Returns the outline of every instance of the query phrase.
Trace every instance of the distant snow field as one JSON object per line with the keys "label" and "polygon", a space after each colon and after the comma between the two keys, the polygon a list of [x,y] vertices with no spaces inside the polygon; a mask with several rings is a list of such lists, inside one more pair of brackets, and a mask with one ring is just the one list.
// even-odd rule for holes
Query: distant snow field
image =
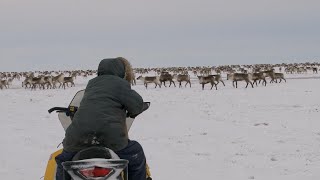
{"label": "distant snow field", "polygon": [[[245,82],[238,82],[238,89],[233,88],[230,81],[225,81],[225,87],[220,83],[217,90],[210,90],[207,84],[204,91],[195,79],[191,88],[165,87],[155,89],[152,84],[146,90],[140,81],[137,86],[132,86],[145,100],[152,102],[149,110],[137,117],[130,131],[130,138],[139,141],[144,148],[148,163],[151,169],[152,177],[156,180],[195,180],[199,179],[240,180],[245,179],[268,180],[320,180],[320,79],[312,78],[313,74],[310,79],[288,79],[287,83],[269,84],[265,87],[261,86],[245,89]],[[56,106],[67,106],[77,91],[85,88],[88,79],[82,79],[76,78],[76,87],[64,89],[40,90],[32,91],[28,89],[21,88],[21,82],[16,81],[10,89],[0,90],[0,140],[1,144],[0,155],[0,179],[29,180],[39,180],[44,174],[47,162],[51,153],[57,150],[58,145],[64,137],[64,131],[57,118],[57,114],[48,114],[47,109]]]}

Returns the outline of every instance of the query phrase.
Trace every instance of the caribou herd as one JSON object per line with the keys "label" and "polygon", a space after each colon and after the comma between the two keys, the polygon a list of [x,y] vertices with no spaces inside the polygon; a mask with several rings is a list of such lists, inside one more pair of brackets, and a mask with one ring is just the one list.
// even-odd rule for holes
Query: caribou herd
{"label": "caribou herd", "polygon": [[37,88],[40,89],[52,89],[61,88],[65,89],[67,85],[68,88],[70,82],[70,87],[75,86],[74,80],[78,77],[76,76],[81,76],[85,78],[97,72],[90,70],[85,71],[48,71],[40,72],[42,71],[28,72],[0,72],[0,89],[9,88],[9,87],[12,83],[14,80],[19,81],[23,78],[24,78],[21,83],[21,86],[25,88],[26,89],[36,90]]}
{"label": "caribou herd", "polygon": [[[236,65],[205,67],[180,67],[158,68],[139,68],[135,69],[136,73],[141,74],[137,79],[142,81],[145,87],[147,88],[149,83],[154,83],[156,88],[161,87],[162,83],[166,88],[166,82],[170,83],[169,88],[172,84],[175,86],[174,80],[179,83],[179,88],[183,87],[182,86],[182,82],[186,81],[185,87],[189,84],[191,88],[191,82],[192,76],[196,78],[201,85],[203,90],[206,84],[211,84],[211,90],[214,86],[216,90],[218,89],[217,85],[221,82],[225,87],[225,84],[223,80],[223,76],[226,76],[226,80],[232,81],[233,87],[238,88],[238,82],[242,81],[246,82],[246,89],[249,85],[253,88],[259,84],[257,83],[264,85],[262,86],[267,86],[267,79],[270,79],[269,83],[281,83],[282,81],[286,82],[285,74],[305,74],[309,73],[318,74],[320,63],[298,63],[288,64],[282,63],[284,64],[267,64],[245,65]],[[156,75],[152,76],[147,76],[153,71]]]}
{"label": "caribou herd", "polygon": [[[146,89],[150,83],[154,84],[156,88],[167,87],[165,82],[169,82],[169,87],[173,86],[176,87],[176,81],[179,85],[179,88],[183,88],[182,83],[185,82],[184,88],[188,86],[191,88],[191,80],[198,81],[204,90],[206,84],[211,84],[211,90],[214,86],[217,91],[219,82],[225,87],[224,79],[232,82],[233,87],[238,88],[238,82],[243,80],[246,84],[246,88],[250,85],[251,89],[260,84],[265,87],[269,83],[281,83],[282,81],[286,82],[285,75],[288,74],[308,74],[306,73],[318,74],[320,63],[298,63],[284,64],[267,64],[245,65],[233,65],[204,67],[180,67],[158,68],[134,68],[134,77],[138,76],[132,81],[132,85],[136,85],[136,80],[141,80]],[[24,72],[0,72],[0,89],[9,89],[13,81],[20,81],[23,88],[32,90],[41,89],[55,89],[59,88],[64,89],[75,86],[75,81],[78,76],[85,78],[96,75],[96,70],[78,70],[74,71],[46,71]]]}

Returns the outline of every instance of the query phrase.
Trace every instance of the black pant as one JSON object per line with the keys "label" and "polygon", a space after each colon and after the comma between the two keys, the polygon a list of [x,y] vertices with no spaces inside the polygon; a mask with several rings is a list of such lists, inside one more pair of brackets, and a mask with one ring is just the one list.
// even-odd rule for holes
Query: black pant
{"label": "black pant", "polygon": [[146,180],[146,160],[144,152],[142,147],[138,142],[129,140],[127,147],[119,151],[114,152],[122,159],[125,159],[129,161],[128,168],[128,174],[129,180]]}
{"label": "black pant", "polygon": [[[122,159],[125,159],[129,161],[128,168],[128,174],[129,180],[146,180],[146,160],[142,146],[138,143],[139,142],[129,140],[128,143],[127,147],[119,151],[114,152]],[[77,152],[69,152],[63,151],[62,153],[55,158],[57,163],[57,167],[56,180],[66,180],[68,179],[63,179],[63,170],[62,163],[66,161],[71,161],[73,157]]]}

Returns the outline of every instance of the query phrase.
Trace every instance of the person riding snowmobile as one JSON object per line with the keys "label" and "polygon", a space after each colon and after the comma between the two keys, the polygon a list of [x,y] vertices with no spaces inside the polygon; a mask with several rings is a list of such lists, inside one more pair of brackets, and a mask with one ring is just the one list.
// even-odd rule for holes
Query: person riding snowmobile
{"label": "person riding snowmobile", "polygon": [[67,128],[63,144],[63,153],[56,157],[57,167],[56,180],[63,180],[63,171],[62,162],[70,161],[76,153],[83,149],[93,146],[101,146],[109,148],[115,152],[121,159],[129,160],[128,169],[129,180],[146,180],[146,158],[142,146],[137,142],[129,139],[125,120],[126,120],[127,114],[133,118],[143,112],[144,106],[143,99],[136,91],[132,90],[130,84],[133,78],[133,71],[129,61],[121,57],[117,58],[103,59],[100,63],[98,69],[98,76],[89,81],[79,108],[73,118],[71,125]]}

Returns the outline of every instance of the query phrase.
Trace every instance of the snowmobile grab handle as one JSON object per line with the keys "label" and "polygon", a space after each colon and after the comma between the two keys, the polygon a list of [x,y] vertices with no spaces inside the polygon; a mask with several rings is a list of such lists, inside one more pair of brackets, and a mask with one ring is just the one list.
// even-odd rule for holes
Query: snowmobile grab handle
{"label": "snowmobile grab handle", "polygon": [[61,112],[67,112],[70,110],[68,108],[62,107],[54,107],[50,109],[49,108],[48,112],[51,113],[54,111]]}

